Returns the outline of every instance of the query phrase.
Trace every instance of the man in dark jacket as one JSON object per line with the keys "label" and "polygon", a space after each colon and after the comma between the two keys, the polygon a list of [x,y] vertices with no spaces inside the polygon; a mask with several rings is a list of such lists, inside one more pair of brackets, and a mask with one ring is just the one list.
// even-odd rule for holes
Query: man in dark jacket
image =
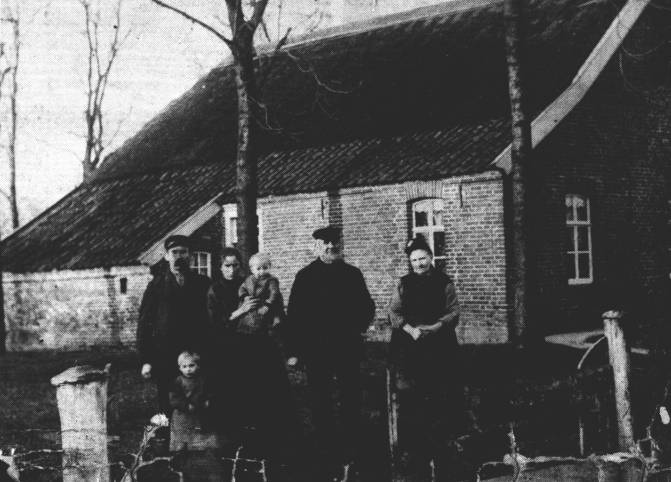
{"label": "man in dark jacket", "polygon": [[177,374],[177,357],[182,349],[189,348],[207,354],[208,348],[205,344],[209,338],[206,298],[210,283],[209,279],[190,270],[190,243],[188,237],[180,235],[168,236],[164,244],[167,268],[162,272],[157,273],[147,286],[141,303],[137,331],[137,346],[142,364],[141,373],[144,378],[152,378],[157,382],[159,410],[166,414],[170,412],[169,391],[172,382]]}
{"label": "man in dark jacket", "polygon": [[[295,364],[300,357],[306,367],[313,419],[318,442],[327,450],[346,462],[354,456],[351,449],[357,441],[361,403],[360,374],[360,365],[363,354],[363,338],[361,333],[366,331],[375,314],[375,306],[360,270],[341,259],[339,250],[340,230],[330,226],[313,232],[318,258],[298,272],[291,290],[288,306],[286,340],[290,366]],[[341,400],[341,411],[344,439],[339,446],[329,446],[335,440],[335,423],[332,404],[334,376],[338,381]]]}

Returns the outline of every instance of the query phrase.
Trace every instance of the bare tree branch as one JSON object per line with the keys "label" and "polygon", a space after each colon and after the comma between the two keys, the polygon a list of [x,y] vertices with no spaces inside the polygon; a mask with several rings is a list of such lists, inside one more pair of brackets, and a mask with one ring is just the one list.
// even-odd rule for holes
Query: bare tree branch
{"label": "bare tree branch", "polygon": [[5,78],[11,71],[12,69],[13,68],[8,66],[1,72],[0,73],[0,96],[1,94],[2,86],[3,86]]}
{"label": "bare tree branch", "polygon": [[338,89],[327,84],[326,82],[322,81],[312,65],[303,66],[302,62],[304,61],[297,56],[288,50],[284,52],[288,57],[294,61],[297,67],[302,73],[306,73],[311,74],[314,80],[318,86],[331,93],[340,94],[348,94],[352,93],[356,89],[344,90]]}
{"label": "bare tree branch", "polygon": [[249,21],[248,22],[254,32],[261,22],[262,22],[265,11],[268,4],[268,0],[256,0],[253,4],[253,11]]}
{"label": "bare tree branch", "polygon": [[19,227],[18,197],[16,187],[16,149],[18,110],[17,106],[19,85],[18,82],[18,76],[20,60],[20,31],[19,8],[18,3],[15,6],[13,17],[7,20],[12,24],[14,58],[11,71],[10,98],[10,107],[11,125],[8,148],[10,172],[10,190],[12,221],[12,227],[15,229]]}
{"label": "bare tree branch", "polygon": [[[230,40],[216,29],[182,10],[166,3],[162,0],[151,0],[156,4],[172,11],[212,33],[229,47],[233,58],[232,68],[235,74],[235,82],[237,102],[237,121],[236,190],[238,246],[244,265],[258,247],[257,192],[257,164],[259,153],[258,138],[259,128],[277,132],[279,129],[271,126],[267,107],[261,100],[256,77],[260,59],[255,50],[254,37],[259,27],[265,31],[266,37],[271,38],[263,20],[269,0],[251,0],[250,4],[252,9],[250,16],[246,19],[241,0],[225,0],[231,36]],[[275,54],[281,51],[287,42],[291,29],[288,29],[275,48]],[[331,91],[335,90],[320,82],[321,86]]]}
{"label": "bare tree branch", "polygon": [[204,28],[209,31],[225,43],[230,46],[232,41],[226,37],[216,29],[204,22],[196,18],[184,11],[178,8],[166,3],[161,0],[151,0],[156,4],[177,13],[186,19]]}
{"label": "bare tree branch", "polygon": [[88,56],[86,103],[86,109],[84,114],[86,125],[86,141],[84,157],[82,162],[85,181],[89,178],[102,160],[104,151],[107,145],[105,141],[105,127],[103,107],[111,72],[120,50],[121,46],[130,35],[130,30],[121,38],[122,24],[121,12],[123,0],[117,0],[115,12],[115,22],[113,26],[113,34],[108,44],[106,57],[102,53],[102,45],[100,32],[101,20],[101,10],[92,11],[91,0],[79,0],[84,10],[85,22],[85,32],[87,40]]}

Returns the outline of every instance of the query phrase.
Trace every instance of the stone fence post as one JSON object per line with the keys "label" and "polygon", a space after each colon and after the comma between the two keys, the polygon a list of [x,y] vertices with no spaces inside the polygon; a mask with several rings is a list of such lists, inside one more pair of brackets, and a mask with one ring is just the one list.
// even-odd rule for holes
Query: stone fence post
{"label": "stone fence post", "polygon": [[107,427],[106,412],[109,365],[103,370],[90,366],[75,366],[52,378],[51,382],[56,388],[57,401],[61,424],[61,433],[63,453],[63,482],[106,482],[110,481],[107,447]]}
{"label": "stone fence post", "polygon": [[618,433],[618,446],[619,450],[627,452],[635,445],[633,430],[633,423],[629,385],[630,367],[630,360],[629,351],[622,326],[623,312],[614,310],[610,310],[602,314],[604,329],[608,344],[610,365],[612,366],[614,379],[614,387]]}

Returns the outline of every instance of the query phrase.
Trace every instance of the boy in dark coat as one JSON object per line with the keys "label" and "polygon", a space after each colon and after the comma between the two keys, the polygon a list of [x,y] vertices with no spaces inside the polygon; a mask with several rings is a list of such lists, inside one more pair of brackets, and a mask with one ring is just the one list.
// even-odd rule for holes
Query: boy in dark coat
{"label": "boy in dark coat", "polygon": [[200,368],[200,355],[192,351],[183,351],[178,358],[179,374],[174,381],[169,394],[170,403],[172,410],[170,448],[173,452],[187,449],[192,450],[202,450],[219,448],[220,444],[211,422],[212,395]]}

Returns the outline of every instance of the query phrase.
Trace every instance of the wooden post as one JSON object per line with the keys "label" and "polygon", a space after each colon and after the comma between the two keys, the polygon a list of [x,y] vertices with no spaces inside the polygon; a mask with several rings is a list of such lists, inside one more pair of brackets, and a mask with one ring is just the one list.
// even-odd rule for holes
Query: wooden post
{"label": "wooden post", "polygon": [[61,433],[63,453],[63,482],[106,482],[110,480],[107,449],[107,427],[106,418],[108,367],[102,370],[89,366],[75,366],[50,379],[56,389],[57,401],[61,424]]}
{"label": "wooden post", "polygon": [[630,362],[629,353],[622,325],[623,312],[612,310],[602,314],[605,334],[608,342],[610,364],[613,369],[618,435],[618,449],[627,452],[635,445],[633,430],[633,422],[629,386]]}

